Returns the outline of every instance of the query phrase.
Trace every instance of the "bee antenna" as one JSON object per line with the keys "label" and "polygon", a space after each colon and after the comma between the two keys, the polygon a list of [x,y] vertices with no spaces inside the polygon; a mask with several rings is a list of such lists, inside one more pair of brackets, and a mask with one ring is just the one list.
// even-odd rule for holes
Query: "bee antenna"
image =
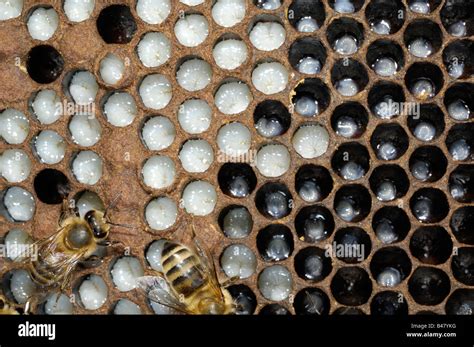
{"label": "bee antenna", "polygon": [[122,194],[122,192],[119,192],[113,199],[111,202],[106,208],[104,212],[104,219],[107,216],[108,212],[116,206]]}
{"label": "bee antenna", "polygon": [[112,226],[124,228],[129,229],[136,229],[136,226],[127,224],[114,223],[109,221],[108,224],[112,225]]}

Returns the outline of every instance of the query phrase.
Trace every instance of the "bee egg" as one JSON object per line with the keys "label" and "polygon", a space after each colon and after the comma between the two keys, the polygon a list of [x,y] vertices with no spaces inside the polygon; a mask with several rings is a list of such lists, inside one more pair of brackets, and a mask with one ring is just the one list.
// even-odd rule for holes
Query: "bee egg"
{"label": "bee egg", "polygon": [[288,171],[291,162],[291,158],[287,148],[283,145],[275,144],[271,144],[263,146],[258,152],[256,159],[256,165],[261,174],[267,177],[278,177],[282,175]]}
{"label": "bee egg", "polygon": [[176,134],[175,126],[168,118],[161,116],[155,116],[146,121],[142,129],[141,133],[143,141],[146,146],[149,150],[162,150],[168,148],[174,141]]}
{"label": "bee egg", "polygon": [[321,62],[317,59],[310,56],[309,56],[302,58],[298,63],[297,67],[299,72],[303,74],[316,74],[320,72],[321,70]]}
{"label": "bee egg", "polygon": [[113,85],[117,84],[123,77],[125,70],[125,66],[122,60],[117,56],[111,53],[109,53],[101,60],[100,65],[100,74],[103,81],[108,84]]}
{"label": "bee egg", "polygon": [[353,13],[355,12],[355,8],[351,1],[349,0],[335,0],[334,5],[334,9],[336,12],[345,14],[349,13]]}
{"label": "bee egg", "polygon": [[161,262],[162,252],[164,245],[167,240],[165,239],[158,239],[160,240],[153,241],[146,251],[146,258],[152,269],[161,272],[163,272],[163,270]]}
{"label": "bee egg", "polygon": [[457,99],[448,105],[448,112],[451,118],[452,118],[459,121],[464,121],[469,120],[470,116],[470,111],[469,107],[463,100]]}
{"label": "bee egg", "polygon": [[450,147],[449,146],[449,151],[454,160],[461,161],[466,160],[470,155],[471,148],[465,139],[459,139],[452,143]]}
{"label": "bee egg", "polygon": [[257,265],[257,261],[255,255],[251,249],[246,246],[242,244],[234,244],[227,247],[222,254],[220,259],[220,263],[223,270],[227,277],[232,278],[237,278],[244,279],[249,277],[254,274]]}
{"label": "bee egg", "polygon": [[84,147],[89,147],[95,145],[99,141],[101,137],[102,129],[100,124],[96,117],[84,114],[75,114],[72,118],[69,124],[69,131],[70,131],[72,140],[77,144]]}
{"label": "bee egg", "polygon": [[237,122],[233,122],[223,126],[219,131],[217,135],[217,144],[221,152],[225,154],[233,157],[243,155],[250,150],[251,142],[251,134],[249,130],[246,126],[242,124]]}
{"label": "bee egg", "polygon": [[73,76],[71,81],[69,85],[69,92],[75,103],[81,105],[85,105],[93,103],[96,97],[99,87],[93,74],[88,71],[77,71]]}
{"label": "bee egg", "polygon": [[174,28],[174,32],[177,39],[181,45],[188,47],[194,47],[198,46],[205,41],[209,33],[209,27],[208,23],[206,19],[203,15],[197,14],[189,14],[182,17],[177,21]]}
{"label": "bee egg", "polygon": [[80,183],[84,184],[93,185],[97,183],[100,179],[102,175],[102,160],[95,152],[91,151],[80,151],[75,157],[72,162],[72,171],[75,177]]}
{"label": "bee egg", "polygon": [[387,160],[387,161],[396,159],[398,155],[398,153],[397,149],[394,144],[390,143],[391,142],[387,142],[380,145],[377,152],[379,158],[383,160]]}
{"label": "bee egg", "polygon": [[14,109],[9,108],[0,113],[0,124],[3,124],[0,128],[0,136],[9,144],[20,144],[27,138],[29,130],[29,124],[28,120],[25,115],[21,112]]}
{"label": "bee egg", "polygon": [[288,83],[289,78],[287,69],[281,64],[276,62],[269,63],[263,63],[257,66],[254,70],[252,74],[252,81],[256,89],[263,93],[267,95],[275,94],[285,90]]}
{"label": "bee egg", "polygon": [[216,44],[213,49],[213,56],[216,63],[221,69],[230,70],[236,69],[240,66],[246,61],[248,54],[247,46],[243,41],[235,39],[227,39],[229,40],[224,40]]}
{"label": "bee egg", "polygon": [[411,93],[417,98],[423,100],[429,99],[434,97],[435,93],[435,88],[433,84],[430,80],[423,78],[421,79],[420,79],[414,83],[411,89]]}
{"label": "bee egg", "polygon": [[123,256],[115,261],[112,267],[111,271],[112,279],[119,291],[124,292],[129,291],[135,289],[137,285],[136,283],[138,278],[144,276],[144,271],[142,266],[140,262],[137,258],[129,256]]}
{"label": "bee egg", "polygon": [[45,41],[51,38],[54,34],[57,28],[58,28],[59,20],[58,14],[56,12],[53,8],[47,8],[39,7],[32,12],[29,17],[27,21],[27,26],[30,36],[34,39],[38,40]]}
{"label": "bee egg", "polygon": [[420,122],[415,128],[413,132],[415,136],[418,140],[427,142],[433,140],[435,137],[436,133],[436,129],[434,125],[430,123],[426,122]]}
{"label": "bee egg", "polygon": [[94,9],[95,4],[95,0],[65,0],[63,4],[63,8],[66,15],[69,21],[76,22],[81,22],[89,19]]}
{"label": "bee egg", "polygon": [[188,6],[197,6],[205,2],[205,0],[180,0],[180,2]]}
{"label": "bee egg", "polygon": [[17,228],[12,228],[14,229],[9,230],[4,239],[4,243],[6,250],[6,255],[10,260],[15,261],[21,261],[21,255],[25,253],[27,249],[27,247],[34,243],[34,241],[28,233],[21,229]]}
{"label": "bee egg", "polygon": [[417,57],[421,58],[425,58],[429,56],[433,53],[433,48],[430,42],[425,39],[421,38],[417,38],[419,39],[415,39],[409,43],[408,48],[411,54]]}
{"label": "bee egg", "polygon": [[307,16],[302,18],[297,22],[296,27],[297,31],[305,33],[310,33],[314,32],[319,29],[319,25],[315,19],[309,16]]}
{"label": "bee egg", "polygon": [[217,0],[212,8],[212,16],[215,22],[219,25],[223,27],[230,27],[234,26],[239,23],[245,18],[246,10],[246,0]]}
{"label": "bee egg", "polygon": [[153,74],[145,77],[141,83],[139,87],[139,93],[142,100],[145,106],[152,109],[157,110],[163,109],[168,105],[171,100],[172,96],[172,88],[171,84],[168,79],[164,76],[159,74]]}
{"label": "bee egg", "polygon": [[58,293],[50,293],[43,304],[43,310],[45,314],[50,315],[69,315],[73,313],[73,305],[67,295]]}
{"label": "bee egg", "polygon": [[161,231],[167,229],[173,225],[176,221],[178,210],[177,204],[171,199],[167,197],[159,197],[150,201],[147,205],[145,209],[145,217],[148,224],[152,229]]}
{"label": "bee egg", "polygon": [[54,131],[50,130],[43,130],[35,137],[34,143],[35,151],[42,163],[49,164],[57,164],[64,158],[66,149],[66,143],[60,135]]}
{"label": "bee egg", "polygon": [[165,156],[152,156],[147,160],[143,166],[142,171],[144,184],[153,189],[162,189],[168,187],[173,184],[175,177],[176,171],[174,162],[169,157]]}
{"label": "bee egg", "polygon": [[249,35],[249,39],[255,48],[262,51],[270,51],[275,50],[281,47],[285,41],[286,33],[285,28],[280,24],[276,22],[258,22],[252,29]]}
{"label": "bee egg", "polygon": [[377,238],[383,243],[386,244],[390,244],[396,242],[398,239],[397,233],[395,232],[394,227],[390,222],[386,221],[385,221],[378,224],[375,231],[376,231]]}
{"label": "bee egg", "polygon": [[120,299],[115,305],[113,310],[113,314],[118,315],[140,315],[143,313],[142,312],[139,306],[133,302],[127,299]]}
{"label": "bee egg", "polygon": [[183,192],[182,197],[183,206],[186,210],[187,213],[192,214],[198,216],[204,216],[212,213],[214,209],[217,202],[217,194],[213,185],[206,181],[193,181],[186,186]]}
{"label": "bee egg", "polygon": [[252,99],[252,95],[248,87],[245,83],[241,82],[230,82],[224,84],[220,86],[215,95],[215,104],[219,111],[224,114],[228,115],[232,115],[240,113],[246,110],[250,103]]}
{"label": "bee egg", "polygon": [[394,287],[398,285],[401,281],[401,275],[399,271],[397,269],[389,267],[389,268],[384,269],[377,277],[377,283],[382,286],[387,287]]}
{"label": "bee egg", "polygon": [[352,161],[350,161],[345,164],[342,167],[340,171],[340,175],[346,180],[357,180],[364,176],[365,172],[365,171],[362,166]]}
{"label": "bee egg", "polygon": [[286,299],[290,294],[292,290],[293,285],[293,281],[290,273],[287,268],[281,265],[274,265],[264,269],[260,274],[258,278],[258,287],[262,295],[267,299],[273,301],[281,301]]}
{"label": "bee egg", "polygon": [[466,36],[467,32],[467,29],[466,22],[461,20],[459,21],[454,23],[449,26],[448,31],[449,34],[456,37],[461,37]]}
{"label": "bee egg", "polygon": [[411,11],[422,14],[428,14],[430,11],[430,5],[428,1],[426,0],[415,0],[409,6]]}
{"label": "bee egg", "polygon": [[206,61],[199,59],[192,59],[186,61],[182,63],[177,72],[176,77],[178,84],[184,89],[190,92],[198,91],[203,89],[210,83],[212,76],[212,69],[210,65]]}
{"label": "bee egg", "polygon": [[23,150],[19,149],[9,149],[0,154],[0,172],[1,176],[7,180],[8,182],[15,183],[21,182],[28,178],[31,171],[31,162],[27,154]]}
{"label": "bee egg", "polygon": [[140,60],[145,67],[158,67],[164,64],[170,59],[171,55],[171,45],[170,41],[163,33],[153,32],[149,32],[142,37],[137,47],[137,53]]}
{"label": "bee egg", "polygon": [[372,23],[371,24],[370,26],[372,31],[380,35],[389,35],[391,30],[391,28],[390,23],[386,20],[382,19]]}
{"label": "bee egg", "polygon": [[40,90],[35,96],[33,101],[31,105],[35,116],[41,124],[49,125],[57,121],[61,116],[61,109],[62,108],[58,107],[61,103],[60,99],[56,92],[52,90]]}
{"label": "bee egg", "polygon": [[225,216],[223,220],[223,224],[222,228],[225,235],[229,238],[235,239],[239,239],[247,237],[250,233],[252,229],[253,224],[252,217],[249,212],[245,207],[236,207],[229,210]]}
{"label": "bee egg", "polygon": [[81,302],[85,309],[90,310],[95,310],[100,308],[107,301],[108,291],[107,286],[103,279],[99,275],[92,274],[85,277],[78,289],[79,295]]}
{"label": "bee egg", "polygon": [[81,217],[84,217],[87,212],[94,210],[105,211],[105,207],[102,201],[96,193],[89,191],[84,191],[77,199],[76,197],[75,205],[77,208]]}
{"label": "bee egg", "polygon": [[281,0],[257,0],[253,2],[255,3],[255,5],[260,8],[266,10],[275,10],[279,8],[282,4]]}
{"label": "bee egg", "polygon": [[116,92],[108,97],[108,98],[103,106],[103,111],[107,118],[107,121],[114,126],[119,127],[125,127],[131,124],[134,120],[138,112],[136,104],[134,98],[129,94],[125,92]]}
{"label": "bee egg", "polygon": [[391,201],[395,199],[396,197],[396,187],[392,182],[386,181],[384,182],[383,182],[377,187],[377,191],[376,195],[378,200],[386,202],[387,201]]}
{"label": "bee egg", "polygon": [[326,129],[320,125],[314,124],[301,126],[295,133],[292,140],[293,147],[297,153],[301,156],[306,159],[310,159],[318,157],[322,155],[327,151],[329,144],[329,135]]}
{"label": "bee egg", "polygon": [[169,15],[171,11],[171,0],[138,0],[136,7],[137,15],[144,21],[149,24],[155,25],[163,23]]}
{"label": "bee egg", "polygon": [[311,97],[305,96],[301,96],[296,100],[295,107],[295,111],[302,116],[307,117],[312,117],[318,114],[319,112],[319,105],[317,100]]}
{"label": "bee egg", "polygon": [[339,54],[348,55],[354,54],[358,50],[357,39],[351,35],[345,35],[341,36],[340,38],[335,40],[333,49]]}
{"label": "bee egg", "polygon": [[381,57],[383,58],[378,58],[372,66],[375,72],[380,76],[385,77],[389,77],[393,75],[397,72],[398,66],[397,62],[393,59],[389,57]]}
{"label": "bee egg", "polygon": [[357,83],[351,78],[344,78],[338,81],[337,81],[335,86],[338,92],[342,95],[347,97],[356,95],[359,91]]}
{"label": "bee egg", "polygon": [[22,269],[18,269],[11,272],[10,285],[10,290],[15,300],[18,304],[25,304],[28,300],[30,298],[34,295],[37,289],[29,274],[26,270]]}
{"label": "bee egg", "polygon": [[184,102],[180,107],[178,113],[178,120],[182,129],[190,134],[199,134],[205,132],[210,127],[212,118],[212,111],[206,101],[198,99],[191,99]]}
{"label": "bee egg", "polygon": [[214,159],[213,149],[206,140],[187,140],[182,147],[179,153],[179,157],[182,165],[184,169],[188,172],[195,173],[204,172],[208,170]]}

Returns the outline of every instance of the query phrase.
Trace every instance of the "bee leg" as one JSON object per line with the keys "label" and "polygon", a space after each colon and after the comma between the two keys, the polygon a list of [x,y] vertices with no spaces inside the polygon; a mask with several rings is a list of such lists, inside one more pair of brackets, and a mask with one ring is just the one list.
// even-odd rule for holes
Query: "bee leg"
{"label": "bee leg", "polygon": [[223,281],[220,283],[222,287],[226,288],[236,283],[240,278],[239,276],[233,276],[235,277],[228,278]]}
{"label": "bee leg", "polygon": [[88,268],[94,268],[99,266],[103,263],[103,259],[95,255],[93,255],[88,258],[82,261],[81,264],[83,267]]}

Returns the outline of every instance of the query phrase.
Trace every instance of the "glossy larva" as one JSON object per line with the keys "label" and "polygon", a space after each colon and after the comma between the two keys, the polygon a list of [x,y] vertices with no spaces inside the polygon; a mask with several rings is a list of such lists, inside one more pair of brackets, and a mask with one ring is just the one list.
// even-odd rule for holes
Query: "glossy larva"
{"label": "glossy larva", "polygon": [[143,182],[149,187],[153,189],[161,189],[166,188],[173,184],[175,178],[176,172],[175,164],[171,158],[164,156],[152,156],[146,160],[143,166],[142,171]]}
{"label": "glossy larva", "polygon": [[101,60],[99,69],[100,75],[103,81],[108,84],[113,85],[117,84],[121,81],[124,76],[125,72],[125,65],[123,61],[119,57],[111,53],[109,53]]}
{"label": "glossy larva", "polygon": [[29,122],[26,116],[20,111],[11,108],[7,108],[2,112],[0,114],[0,124],[3,124],[0,128],[0,137],[4,140],[9,144],[20,144],[25,141],[28,135],[30,127]]}
{"label": "glossy larva", "polygon": [[188,6],[197,6],[205,2],[205,0],[180,0],[180,2]]}
{"label": "glossy larva", "polygon": [[24,1],[22,0],[9,0],[7,1],[0,1],[0,21],[4,21],[10,19],[18,17],[21,15]]}
{"label": "glossy larva", "polygon": [[315,58],[310,56],[305,56],[307,57],[304,57],[299,61],[297,66],[298,72],[305,74],[316,74],[320,72],[321,70],[322,65],[320,61],[319,60]]}
{"label": "glossy larva", "polygon": [[450,145],[449,150],[450,153],[454,160],[461,161],[465,160],[470,157],[471,152],[471,148],[470,146],[465,139],[460,139],[455,141]]}
{"label": "glossy larva", "polygon": [[73,305],[69,297],[65,294],[56,293],[52,293],[48,295],[43,303],[43,307],[42,307],[44,314],[49,315],[68,315],[73,314]]}
{"label": "glossy larva", "polygon": [[138,0],[136,6],[136,11],[138,16],[144,21],[149,24],[155,25],[163,23],[169,15],[171,11],[171,0]]}
{"label": "glossy larva", "polygon": [[37,119],[41,124],[48,125],[53,123],[57,121],[62,116],[61,107],[58,106],[61,105],[61,101],[59,97],[55,91],[46,89],[40,91],[35,95],[31,105],[33,112]]}
{"label": "glossy larva", "polygon": [[469,107],[463,100],[459,99],[457,99],[449,104],[447,108],[449,113],[450,117],[458,121],[464,121],[468,120],[471,116],[470,108]]}
{"label": "glossy larva", "polygon": [[9,288],[14,299],[18,304],[24,304],[33,296],[37,289],[37,287],[26,270],[22,269],[16,269],[11,272],[10,283],[10,288]]}
{"label": "glossy larva", "polygon": [[144,270],[140,262],[137,258],[130,256],[124,256],[117,259],[111,268],[111,272],[112,280],[115,285],[120,292],[126,292],[135,289],[137,285],[137,278],[144,276]]}
{"label": "glossy larva", "polygon": [[349,161],[343,165],[340,171],[340,175],[346,180],[357,180],[364,176],[365,172],[365,171],[362,166],[357,163],[352,161]]}
{"label": "glossy larva", "polygon": [[227,28],[232,27],[236,25],[242,21],[245,17],[246,11],[246,0],[216,0],[212,8],[211,14],[214,21],[219,25]]}
{"label": "glossy larva", "polygon": [[161,262],[162,256],[162,252],[164,245],[167,240],[165,239],[159,239],[154,241],[153,241],[148,248],[146,252],[146,259],[152,269],[161,272],[163,272],[162,261]]}
{"label": "glossy larva", "polygon": [[5,245],[6,255],[10,260],[15,261],[21,261],[22,257],[20,256],[25,253],[26,247],[28,247],[35,242],[33,239],[27,232],[22,229],[16,228],[11,228],[7,233],[4,238],[3,243]]}
{"label": "glossy larva", "polygon": [[281,265],[274,265],[264,269],[260,274],[258,278],[258,287],[262,295],[267,299],[273,301],[281,301],[286,299],[290,294],[292,290],[293,285],[293,281],[290,273],[287,268]]}
{"label": "glossy larva", "polygon": [[71,139],[77,144],[84,147],[89,147],[94,145],[100,140],[102,132],[102,128],[99,121],[94,117],[84,114],[75,114],[71,119],[69,126],[69,130],[71,134]]}
{"label": "glossy larva", "polygon": [[192,92],[198,91],[203,89],[211,82],[212,74],[212,69],[210,64],[205,61],[201,59],[191,59],[186,61],[180,65],[176,74],[176,79],[178,83],[181,87],[187,91]]}
{"label": "glossy larva", "polygon": [[188,172],[194,173],[198,173],[207,171],[214,160],[214,156],[213,149],[207,141],[198,139],[196,140],[189,140],[184,143],[179,153],[179,158],[181,162],[182,168]]}
{"label": "glossy larva", "polygon": [[137,107],[133,96],[126,92],[115,92],[109,96],[103,106],[103,110],[108,122],[112,125],[118,127],[125,127],[131,124],[134,120],[138,113]]}
{"label": "glossy larva", "polygon": [[188,47],[196,47],[203,43],[208,36],[209,32],[209,26],[208,22],[204,16],[200,14],[190,14],[182,17],[177,21],[174,28],[174,32],[177,39],[181,45]]}
{"label": "glossy larva", "polygon": [[87,212],[91,210],[105,211],[105,207],[104,204],[100,198],[95,192],[89,191],[83,191],[75,200],[75,205],[78,209],[80,216],[84,217]]}
{"label": "glossy larva", "polygon": [[27,25],[28,31],[30,35],[33,39],[44,41],[49,40],[53,36],[57,29],[59,24],[59,19],[58,15],[54,9],[52,8],[39,7],[32,12],[29,17],[27,21]]}
{"label": "glossy larva", "polygon": [[231,278],[235,278],[244,279],[249,277],[254,274],[257,265],[257,261],[255,255],[251,249],[246,246],[242,244],[234,244],[227,247],[222,254],[220,259],[220,263],[223,270],[227,277]]}
{"label": "glossy larva", "polygon": [[342,96],[346,96],[347,97],[356,95],[359,91],[359,88],[355,80],[351,78],[344,78],[338,81],[337,81],[335,85],[336,89]]}
{"label": "glossy larva", "polygon": [[286,89],[289,80],[289,76],[288,71],[281,63],[275,62],[268,63],[264,63],[260,64],[253,70],[252,75],[252,82],[256,89],[266,95],[275,94],[281,92]]}
{"label": "glossy larva", "polygon": [[423,38],[418,38],[411,41],[408,45],[408,49],[410,53],[416,57],[423,58],[425,58],[429,56],[433,53],[433,47],[431,43],[427,40]]}
{"label": "glossy larva", "polygon": [[296,27],[297,31],[305,33],[311,33],[316,31],[320,28],[317,22],[313,17],[307,16],[302,18],[297,22]]}
{"label": "glossy larva", "polygon": [[432,99],[435,95],[435,87],[432,81],[426,78],[420,78],[413,84],[410,90],[413,95],[418,99],[423,100]]}
{"label": "glossy larva", "polygon": [[256,159],[256,166],[262,175],[269,177],[277,177],[281,176],[287,172],[289,168],[291,163],[291,159],[290,154],[286,146],[278,144],[269,144],[265,145],[258,151]]}
{"label": "glossy larva", "polygon": [[253,46],[257,49],[263,51],[272,51],[277,49],[282,46],[285,41],[286,36],[286,32],[284,27],[280,24],[276,22],[259,22],[254,25],[249,35],[249,38]]}
{"label": "glossy larva", "polygon": [[85,309],[90,310],[96,310],[103,306],[107,300],[108,295],[108,291],[107,286],[105,282],[100,276],[93,274],[86,276],[78,288],[78,291],[80,300]]}
{"label": "glossy larva", "polygon": [[292,142],[294,148],[296,152],[304,158],[309,159],[315,158],[320,156],[324,154],[327,150],[329,145],[329,135],[326,129],[320,125],[314,124],[308,124],[300,127],[295,133],[293,137]]}
{"label": "glossy larva", "polygon": [[156,110],[160,110],[164,108],[168,105],[171,100],[172,96],[172,87],[170,82],[166,76],[159,74],[153,74],[145,77],[140,84],[139,89],[139,93],[143,103],[148,108]]}
{"label": "glossy larva", "polygon": [[396,197],[397,191],[396,187],[394,183],[390,181],[383,181],[385,182],[381,182],[377,189],[376,195],[378,200],[383,201],[385,202],[394,200]]}
{"label": "glossy larva", "polygon": [[229,82],[221,85],[217,91],[214,98],[215,104],[219,111],[227,115],[232,115],[240,113],[246,110],[252,100],[252,94],[250,90],[246,84],[242,82]]}
{"label": "glossy larva", "polygon": [[113,310],[113,314],[118,315],[139,315],[143,314],[141,309],[138,305],[131,301],[127,299],[120,299],[115,305]]}
{"label": "glossy larva", "polygon": [[315,116],[319,114],[319,104],[317,100],[311,97],[303,95],[297,99],[294,106],[294,110],[300,115],[304,117],[311,117]]}
{"label": "glossy larva", "polygon": [[353,13],[355,12],[355,8],[353,4],[350,0],[335,0],[334,5],[334,9],[336,12],[348,14],[346,13]]}
{"label": "glossy larva", "polygon": [[166,63],[170,59],[171,55],[171,45],[170,41],[167,36],[162,33],[156,32],[149,32],[144,35],[137,46],[137,53],[140,60],[145,67],[158,67]]}
{"label": "glossy larva", "polygon": [[216,44],[213,49],[213,56],[216,63],[218,67],[222,69],[229,70],[233,70],[239,67],[247,60],[248,54],[248,50],[246,45],[243,41],[235,39],[227,39],[229,40],[224,40]]}
{"label": "glossy larva", "polygon": [[190,99],[182,103],[178,111],[178,120],[180,125],[183,130],[190,134],[199,134],[205,132],[210,127],[212,118],[212,111],[206,101],[199,99]]}
{"label": "glossy larva", "polygon": [[253,224],[252,217],[248,210],[244,207],[234,207],[228,211],[223,220],[223,227],[222,225],[223,232],[228,238],[239,239],[247,237],[250,233],[252,229]]}
{"label": "glossy larva", "polygon": [[94,102],[99,88],[94,75],[88,71],[78,71],[73,75],[69,85],[69,92],[74,102],[80,105],[86,105]]}
{"label": "glossy larva", "polygon": [[377,283],[382,286],[387,287],[394,287],[398,285],[401,281],[401,275],[400,273],[397,269],[390,267],[385,269],[377,276]]}
{"label": "glossy larva", "polygon": [[410,10],[416,13],[424,14],[428,14],[430,11],[430,4],[428,0],[414,0],[409,6]]}
{"label": "glossy larva", "polygon": [[95,185],[100,179],[102,175],[103,169],[103,164],[102,160],[99,155],[92,151],[80,151],[74,158],[71,165],[73,174],[78,181],[83,184],[91,185]]}
{"label": "glossy larva", "polygon": [[422,141],[427,142],[431,141],[435,138],[436,134],[436,128],[432,123],[423,121],[419,123],[418,123],[413,131],[414,136],[419,140]]}
{"label": "glossy larva", "polygon": [[383,57],[377,59],[372,66],[372,67],[376,73],[380,76],[385,77],[389,77],[397,73],[398,66],[397,62],[393,59],[389,57]]}
{"label": "glossy larva", "polygon": [[6,189],[3,194],[3,206],[4,210],[10,218],[17,222],[24,222],[28,221],[32,219],[34,215],[36,207],[34,198],[30,192],[20,187],[13,186]]}
{"label": "glossy larva", "polygon": [[148,224],[152,229],[160,231],[165,230],[169,228],[175,224],[177,218],[178,212],[178,207],[175,201],[167,197],[159,197],[150,201],[147,205],[145,209],[145,218]]}
{"label": "glossy larva", "polygon": [[246,154],[249,150],[252,142],[251,134],[248,128],[244,125],[238,122],[234,122],[226,125],[222,127],[219,131],[217,135],[217,144],[220,151],[227,155],[232,156],[238,156]]}
{"label": "glossy larva", "polygon": [[141,135],[144,143],[149,150],[159,151],[167,148],[173,143],[176,136],[176,130],[174,124],[167,118],[163,116],[154,116],[147,120],[144,124],[141,131]]}
{"label": "glossy larva", "polygon": [[59,134],[54,131],[50,130],[42,130],[36,137],[34,141],[34,148],[37,155],[42,163],[49,164],[56,164],[60,162],[64,158],[66,150],[66,142]]}
{"label": "glossy larva", "polygon": [[334,50],[338,53],[344,55],[350,55],[356,53],[358,49],[358,44],[357,40],[354,36],[347,34],[335,40],[333,47]]}
{"label": "glossy larva", "polygon": [[16,183],[21,182],[27,179],[31,171],[31,161],[26,152],[20,149],[8,149],[0,154],[0,175],[10,183]]}
{"label": "glossy larva", "polygon": [[188,184],[185,188],[182,195],[182,203],[187,213],[192,214],[198,216],[204,216],[212,213],[216,205],[217,201],[217,194],[215,189],[213,185],[206,181],[201,181],[197,180],[199,181],[194,181]]}
{"label": "glossy larva", "polygon": [[68,19],[72,22],[81,22],[89,19],[94,9],[95,5],[95,0],[64,0],[63,7],[65,13]]}

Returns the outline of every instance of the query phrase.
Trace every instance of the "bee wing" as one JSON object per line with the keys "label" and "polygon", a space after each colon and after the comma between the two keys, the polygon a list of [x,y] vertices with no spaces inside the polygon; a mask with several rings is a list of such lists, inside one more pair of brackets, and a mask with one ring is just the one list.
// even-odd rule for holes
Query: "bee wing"
{"label": "bee wing", "polygon": [[145,276],[137,278],[137,283],[138,287],[145,291],[148,298],[153,301],[177,311],[184,313],[188,313],[184,304],[172,293],[170,288],[165,279],[159,276]]}

